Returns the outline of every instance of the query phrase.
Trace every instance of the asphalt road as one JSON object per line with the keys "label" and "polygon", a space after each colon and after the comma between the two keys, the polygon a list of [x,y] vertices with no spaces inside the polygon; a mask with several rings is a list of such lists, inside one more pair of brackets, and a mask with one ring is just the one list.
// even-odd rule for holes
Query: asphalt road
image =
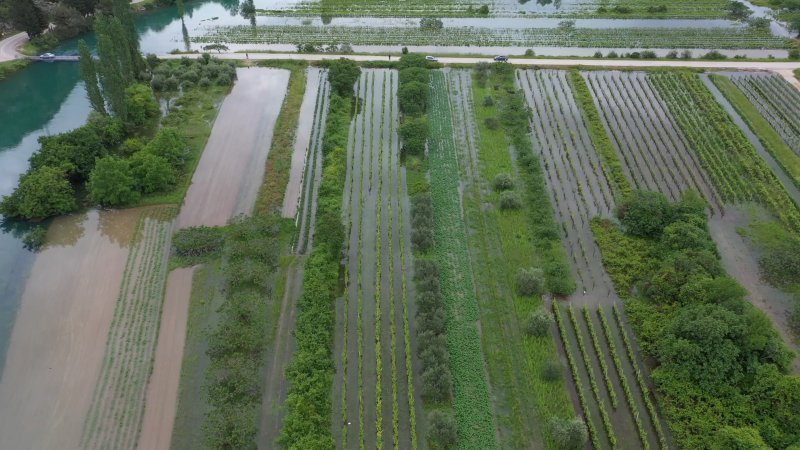
{"label": "asphalt road", "polygon": [[23,45],[28,39],[27,33],[22,32],[0,41],[0,62],[12,60],[16,59],[21,56],[15,51],[19,46]]}

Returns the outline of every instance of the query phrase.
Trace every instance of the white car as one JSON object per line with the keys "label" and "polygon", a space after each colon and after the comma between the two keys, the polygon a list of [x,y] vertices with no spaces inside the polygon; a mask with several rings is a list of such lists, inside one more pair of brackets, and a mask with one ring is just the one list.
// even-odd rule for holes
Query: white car
{"label": "white car", "polygon": [[438,58],[434,56],[429,55],[424,58],[428,61],[437,62],[438,62]]}
{"label": "white car", "polygon": [[51,60],[55,59],[55,55],[51,53],[44,53],[39,56],[39,59],[44,60]]}

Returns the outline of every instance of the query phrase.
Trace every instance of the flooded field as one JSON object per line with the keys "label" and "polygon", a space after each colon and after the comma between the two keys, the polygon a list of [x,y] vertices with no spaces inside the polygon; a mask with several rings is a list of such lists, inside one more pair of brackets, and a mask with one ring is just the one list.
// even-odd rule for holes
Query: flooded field
{"label": "flooded field", "polygon": [[94,211],[58,218],[51,225],[46,246],[36,257],[25,287],[10,342],[6,364],[0,384],[0,448],[18,449],[79,448],[81,433],[102,364],[106,341],[129,252],[129,244],[139,218],[139,210],[100,212]]}
{"label": "flooded field", "polygon": [[288,70],[257,68],[237,69],[238,79],[230,95],[225,99],[215,122],[212,132],[193,178],[177,221],[178,228],[203,225],[210,226],[224,226],[233,215],[249,213],[254,203],[263,175],[263,169],[270,147],[276,121],[285,96],[290,74]]}

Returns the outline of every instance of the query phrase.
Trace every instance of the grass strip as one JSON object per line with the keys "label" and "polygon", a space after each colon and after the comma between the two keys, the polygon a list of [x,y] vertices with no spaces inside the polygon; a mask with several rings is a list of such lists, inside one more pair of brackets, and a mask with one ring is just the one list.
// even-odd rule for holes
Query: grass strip
{"label": "grass strip", "polygon": [[31,61],[27,59],[17,59],[15,60],[0,62],[0,81],[1,81],[7,78],[11,75],[21,70],[27,66]]}

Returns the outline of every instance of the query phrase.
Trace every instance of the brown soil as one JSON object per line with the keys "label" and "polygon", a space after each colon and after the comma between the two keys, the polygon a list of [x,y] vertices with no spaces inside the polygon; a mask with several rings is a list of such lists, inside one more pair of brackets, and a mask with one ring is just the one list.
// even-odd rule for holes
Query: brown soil
{"label": "brown soil", "polygon": [[238,79],[230,95],[225,99],[215,122],[207,144],[193,178],[177,221],[178,229],[193,226],[224,226],[233,215],[250,212],[262,181],[264,165],[269,151],[276,121],[287,90],[290,72],[286,70],[261,68],[237,69]]}
{"label": "brown soil", "polygon": [[[800,356],[800,347],[795,343],[788,321],[792,306],[792,300],[790,296],[762,281],[759,275],[758,258],[746,240],[736,231],[737,227],[744,226],[748,223],[748,216],[741,211],[732,207],[727,207],[723,217],[715,216],[709,220],[709,229],[720,253],[723,265],[728,273],[738,281],[749,293],[748,298],[752,304],[765,313],[772,321],[785,343]],[[800,357],[796,357],[792,365],[792,372],[800,375]]]}
{"label": "brown soil", "polygon": [[304,174],[308,152],[311,145],[311,140],[315,116],[315,110],[319,89],[321,70],[317,68],[309,68],[307,72],[307,81],[306,88],[300,111],[291,163],[291,167],[283,204],[282,216],[286,218],[295,218],[297,210],[304,179]]}
{"label": "brown soil", "polygon": [[176,409],[181,365],[183,354],[189,301],[191,292],[194,268],[179,268],[171,272],[168,277],[158,342],[155,354],[154,367],[147,390],[145,412],[138,447],[147,450],[169,449]]}
{"label": "brown soil", "polygon": [[5,369],[0,385],[0,449],[70,449],[79,447],[83,425],[90,406],[104,356],[106,340],[128,255],[128,246],[141,210],[99,212],[95,211],[56,219],[50,229],[48,239],[52,243],[37,256],[25,288],[9,346]]}

